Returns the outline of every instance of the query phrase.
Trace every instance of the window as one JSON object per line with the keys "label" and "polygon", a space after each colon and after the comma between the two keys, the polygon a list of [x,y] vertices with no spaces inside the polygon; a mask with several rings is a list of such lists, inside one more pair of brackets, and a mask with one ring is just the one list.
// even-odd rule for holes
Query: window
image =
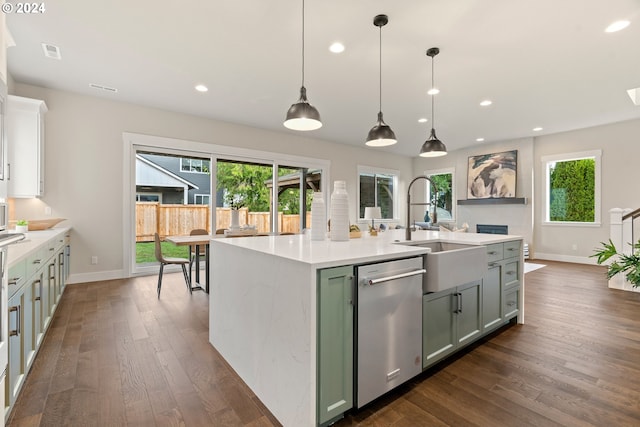
{"label": "window", "polygon": [[[455,178],[454,174],[455,170],[454,168],[440,170],[426,171],[425,175],[432,179],[438,189],[438,193],[435,202],[437,210],[437,216],[438,222],[443,221],[451,221],[455,220],[455,185],[454,187]],[[434,195],[432,195],[433,186],[427,184],[426,189],[426,196],[425,200],[430,200],[433,202]],[[428,210],[432,213],[434,208],[431,205]]]}
{"label": "window", "polygon": [[555,156],[546,156],[542,158],[544,183],[543,188],[545,192],[544,197],[545,221],[550,224],[554,223],[569,224],[600,224],[600,198],[601,194],[600,181],[600,166],[601,150],[587,152],[573,153]]}
{"label": "window", "polygon": [[209,160],[190,158],[181,158],[181,172],[198,173],[210,173],[210,162]]}
{"label": "window", "polygon": [[359,211],[359,219],[363,221],[365,208],[377,206],[381,208],[382,219],[397,219],[396,215],[397,209],[397,179],[398,171],[384,170],[360,166],[358,167],[359,181],[358,191]]}
{"label": "window", "polygon": [[208,205],[210,202],[210,195],[208,194],[195,194],[194,197],[194,204],[201,205]]}
{"label": "window", "polygon": [[161,200],[161,195],[158,193],[136,193],[136,201],[141,202],[160,202]]}

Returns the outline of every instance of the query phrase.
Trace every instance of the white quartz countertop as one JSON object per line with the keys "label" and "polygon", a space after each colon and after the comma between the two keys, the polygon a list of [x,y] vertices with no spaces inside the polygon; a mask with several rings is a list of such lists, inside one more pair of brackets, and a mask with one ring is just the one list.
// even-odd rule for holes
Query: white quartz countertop
{"label": "white quartz countertop", "polygon": [[40,248],[50,240],[69,231],[71,227],[71,222],[67,220],[57,224],[55,227],[46,230],[36,231],[30,231],[26,233],[26,238],[19,242],[9,245],[7,254],[8,262],[8,267],[12,267],[16,263],[29,256]]}
{"label": "white quartz countertop", "polygon": [[429,252],[429,248],[411,245],[422,243],[439,241],[475,245],[483,245],[523,239],[519,236],[450,232],[419,230],[412,233],[412,238],[410,242],[405,240],[405,230],[389,230],[372,237],[366,232],[362,232],[362,237],[341,242],[328,240],[320,241],[312,241],[308,235],[261,236],[257,237],[231,238],[217,238],[212,240],[212,250],[223,250],[225,245],[230,245],[312,265],[317,268],[323,268],[341,265],[373,262],[377,261],[425,254]]}

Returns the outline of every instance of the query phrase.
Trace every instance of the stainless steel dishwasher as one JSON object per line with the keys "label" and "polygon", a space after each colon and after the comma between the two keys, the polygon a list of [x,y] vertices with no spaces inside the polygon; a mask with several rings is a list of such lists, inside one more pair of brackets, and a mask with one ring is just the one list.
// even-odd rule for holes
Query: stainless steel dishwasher
{"label": "stainless steel dishwasher", "polygon": [[358,286],[357,305],[357,378],[356,401],[358,409],[364,405],[420,373],[422,368],[422,276],[425,272],[423,265],[423,257],[410,258],[360,266],[357,269]]}

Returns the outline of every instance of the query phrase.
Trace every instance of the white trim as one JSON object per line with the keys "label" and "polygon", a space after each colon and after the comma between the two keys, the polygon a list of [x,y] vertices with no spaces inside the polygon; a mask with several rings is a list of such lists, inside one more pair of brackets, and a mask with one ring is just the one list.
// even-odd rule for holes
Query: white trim
{"label": "white trim", "polygon": [[[456,221],[457,213],[456,184],[456,170],[454,166],[450,168],[446,168],[430,170],[425,170],[424,173],[425,176],[438,175],[451,174],[452,178],[451,187],[452,206],[452,210],[451,214],[452,218],[449,220],[443,220],[438,222],[446,222],[455,223]],[[430,193],[431,185],[425,185],[425,191]],[[428,201],[430,200],[429,195],[425,193],[425,200]]]}
{"label": "white trim", "polygon": [[593,265],[597,265],[595,258],[557,254],[544,253],[534,252],[535,260],[546,260],[564,262],[583,264]]}
{"label": "white trim", "polygon": [[127,277],[124,270],[113,270],[109,271],[104,271],[88,273],[79,273],[71,274],[67,279],[66,284],[70,285],[80,283],[93,282],[100,281],[121,279]]}
{"label": "white trim", "polygon": [[[568,226],[595,227],[601,226],[602,217],[601,213],[602,207],[602,193],[601,188],[602,178],[601,176],[602,150],[594,150],[553,155],[541,156],[541,185],[542,193],[541,216],[543,225]],[[548,212],[549,178],[548,180],[548,166],[549,162],[560,162],[585,159],[594,158],[595,160],[594,207],[594,221],[589,223],[583,222],[575,222],[549,221]]]}

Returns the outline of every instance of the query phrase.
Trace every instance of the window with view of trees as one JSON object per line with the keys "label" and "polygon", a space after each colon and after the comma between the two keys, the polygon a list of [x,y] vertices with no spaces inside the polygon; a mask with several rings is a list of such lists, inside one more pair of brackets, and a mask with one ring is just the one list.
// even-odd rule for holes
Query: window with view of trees
{"label": "window with view of trees", "polygon": [[[435,199],[435,203],[437,210],[438,221],[455,219],[454,210],[454,188],[453,184],[454,180],[454,169],[442,169],[444,170],[428,171],[424,174],[429,177],[434,183],[438,189],[438,193]],[[432,186],[426,186],[427,191],[426,200],[431,200],[433,204]],[[433,206],[430,206],[429,211],[433,212]]]}
{"label": "window with view of trees", "polygon": [[545,205],[546,221],[552,223],[556,222],[567,223],[600,223],[600,151],[582,153],[574,153],[561,156],[554,156],[542,158],[545,169],[546,187]]}
{"label": "window with view of trees", "polygon": [[359,192],[358,196],[359,204],[359,219],[364,219],[364,215],[365,207],[372,207],[377,206],[381,208],[381,213],[382,219],[395,219],[397,192],[397,172],[391,171],[374,170],[370,168],[359,167],[359,184],[358,188]]}

